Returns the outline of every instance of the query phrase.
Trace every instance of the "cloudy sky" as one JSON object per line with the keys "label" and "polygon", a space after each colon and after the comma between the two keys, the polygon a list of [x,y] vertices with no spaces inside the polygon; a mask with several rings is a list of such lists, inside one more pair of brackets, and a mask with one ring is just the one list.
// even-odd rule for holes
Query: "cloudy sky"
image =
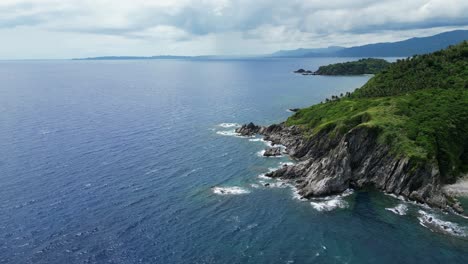
{"label": "cloudy sky", "polygon": [[184,55],[240,55],[269,53],[281,49],[293,49],[303,47],[325,47],[331,45],[347,46],[377,42],[399,40],[415,36],[425,36],[454,29],[468,29],[468,0],[259,0],[0,0],[0,59],[17,59],[64,58],[115,55],[159,55],[163,54]]}

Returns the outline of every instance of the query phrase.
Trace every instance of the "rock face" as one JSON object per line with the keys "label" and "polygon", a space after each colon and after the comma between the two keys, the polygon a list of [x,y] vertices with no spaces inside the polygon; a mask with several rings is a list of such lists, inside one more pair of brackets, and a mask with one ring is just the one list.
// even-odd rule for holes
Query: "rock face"
{"label": "rock face", "polygon": [[242,125],[241,127],[236,129],[235,132],[241,135],[242,136],[253,136],[257,134],[261,134],[261,131],[262,127],[255,125],[251,122],[252,123]]}
{"label": "rock face", "polygon": [[279,147],[274,147],[266,149],[264,153],[263,152],[263,156],[270,157],[280,156],[282,155],[281,148]]}
{"label": "rock face", "polygon": [[358,127],[341,136],[331,136],[326,131],[307,138],[303,136],[301,131],[298,127],[281,124],[264,127],[257,126],[251,123],[238,129],[238,133],[249,135],[257,133],[264,135],[265,140],[269,140],[276,144],[281,144],[287,147],[288,153],[299,162],[295,165],[283,167],[266,175],[275,178],[295,179],[299,193],[306,198],[317,196],[323,196],[340,193],[351,187],[356,188],[367,186],[373,186],[385,192],[404,196],[412,200],[443,209],[451,208],[460,213],[464,210],[457,202],[448,198],[441,190],[440,173],[437,166],[432,164],[423,164],[412,161],[405,158],[392,155],[388,147],[377,142],[379,132],[376,128]]}

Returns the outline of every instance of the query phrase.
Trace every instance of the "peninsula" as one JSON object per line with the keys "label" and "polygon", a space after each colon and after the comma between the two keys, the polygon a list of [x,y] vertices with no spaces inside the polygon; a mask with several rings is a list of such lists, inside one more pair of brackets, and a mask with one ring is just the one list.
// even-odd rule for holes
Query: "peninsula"
{"label": "peninsula", "polygon": [[374,74],[378,73],[386,69],[390,66],[390,63],[383,59],[369,58],[353,61],[341,63],[337,63],[324,66],[320,66],[318,70],[314,72],[308,70],[300,69],[294,72],[299,74],[308,75],[353,75]]}
{"label": "peninsula", "polygon": [[288,154],[297,160],[298,164],[286,166],[268,174],[269,177],[293,180],[302,196],[306,198],[330,195],[340,193],[349,188],[362,188],[366,186],[372,186],[385,192],[403,196],[411,200],[447,210],[453,210],[459,213],[463,213],[463,208],[455,198],[443,191],[444,185],[453,183],[468,170],[468,42],[464,41],[458,45],[430,54],[415,56],[395,62],[369,80],[364,86],[345,96],[333,96],[331,100],[298,111],[285,122],[264,127],[251,124],[243,126],[236,131],[243,135],[262,134],[266,140],[286,146]]}

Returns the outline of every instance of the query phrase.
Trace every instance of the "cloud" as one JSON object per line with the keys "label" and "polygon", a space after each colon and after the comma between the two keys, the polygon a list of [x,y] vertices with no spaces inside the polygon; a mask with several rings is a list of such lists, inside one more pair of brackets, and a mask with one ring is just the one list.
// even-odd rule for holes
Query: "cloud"
{"label": "cloud", "polygon": [[[64,37],[76,39],[77,43],[86,46],[99,40],[105,41],[111,38],[120,50],[130,53],[142,47],[149,47],[143,51],[151,55],[164,51],[185,52],[192,54],[223,52],[228,53],[255,53],[293,47],[314,47],[332,45],[342,45],[353,42],[366,43],[381,39],[399,40],[406,34],[421,34],[429,29],[439,28],[439,30],[468,26],[468,0],[383,0],[379,1],[369,0],[292,0],[286,1],[268,0],[131,0],[3,0],[0,3],[0,33],[6,38],[11,37],[7,44],[14,46],[14,41],[23,40],[40,32],[45,43],[50,39]],[[74,55],[62,48],[54,52],[77,56],[91,53],[88,49]],[[174,50],[163,45],[182,48],[185,50]],[[95,52],[106,53],[110,48]],[[42,53],[46,55],[52,53],[46,50]],[[221,43],[231,48],[220,47]],[[344,39],[343,35],[355,41]],[[0,49],[0,56],[6,53]]]}

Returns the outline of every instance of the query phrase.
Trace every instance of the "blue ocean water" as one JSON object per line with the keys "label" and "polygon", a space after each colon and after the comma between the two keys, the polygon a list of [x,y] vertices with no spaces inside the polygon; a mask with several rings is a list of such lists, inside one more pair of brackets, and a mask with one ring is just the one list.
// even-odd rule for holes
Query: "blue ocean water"
{"label": "blue ocean water", "polygon": [[[290,73],[299,68],[314,69],[318,66],[347,59],[320,58],[316,59],[282,59],[210,61],[166,60],[142,61],[0,61],[0,241],[0,263],[468,263],[468,219],[443,213],[387,196],[373,190],[355,191],[345,197],[332,197],[327,200],[305,201],[298,199],[289,184],[261,178],[262,174],[287,162],[289,158],[264,158],[257,154],[267,145],[256,139],[233,136],[234,123],[253,122],[264,125],[285,120],[290,114],[286,109],[306,106],[317,103],[329,96],[353,90],[366,82],[370,76],[346,77],[303,76]],[[437,232],[439,226],[446,226],[447,233]]]}

